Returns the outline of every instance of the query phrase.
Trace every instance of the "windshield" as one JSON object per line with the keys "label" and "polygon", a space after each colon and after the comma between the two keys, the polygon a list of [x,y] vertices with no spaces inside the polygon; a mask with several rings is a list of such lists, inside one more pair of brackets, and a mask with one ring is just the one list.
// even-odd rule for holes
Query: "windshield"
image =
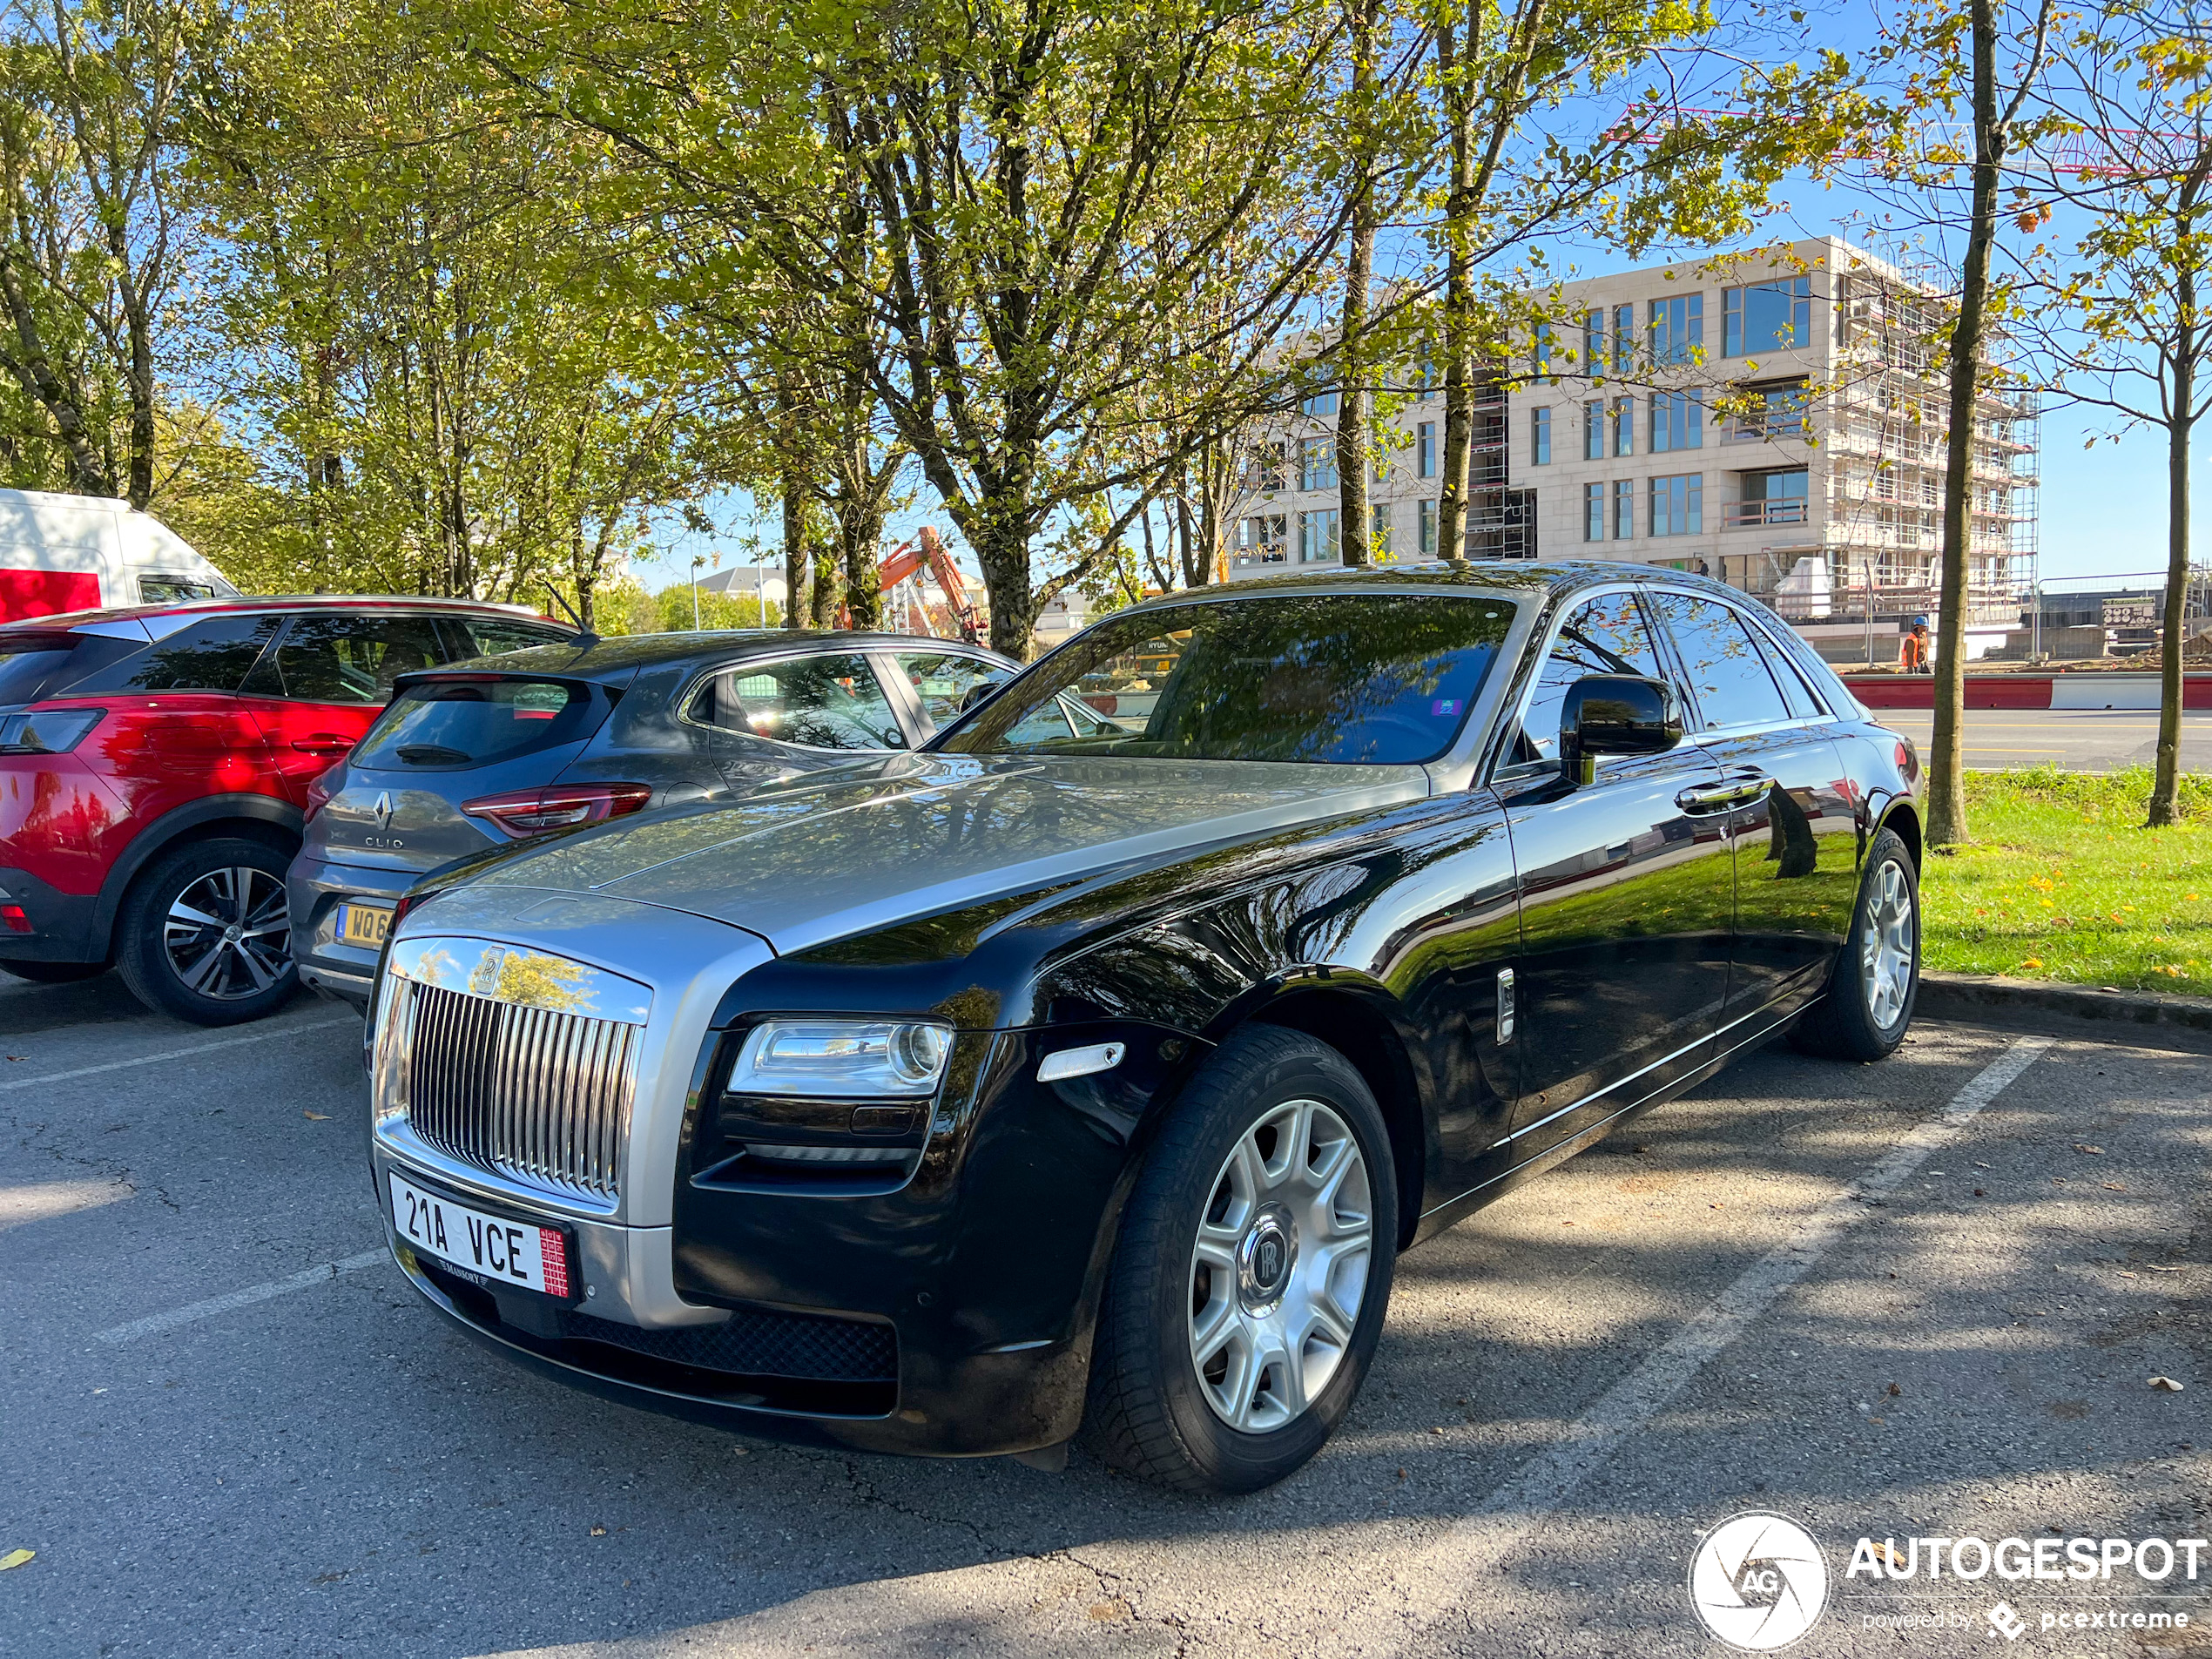
{"label": "windshield", "polygon": [[960,754],[1069,753],[1193,759],[1401,764],[1433,761],[1450,748],[1514,617],[1511,602],[1483,597],[1369,593],[1281,596],[1194,604],[1103,621],[1042,663],[930,746]]}
{"label": "windshield", "polygon": [[513,759],[588,737],[599,723],[593,716],[594,701],[586,687],[567,682],[520,678],[486,678],[420,681],[408,685],[374,725],[348,760],[354,769],[473,767]]}

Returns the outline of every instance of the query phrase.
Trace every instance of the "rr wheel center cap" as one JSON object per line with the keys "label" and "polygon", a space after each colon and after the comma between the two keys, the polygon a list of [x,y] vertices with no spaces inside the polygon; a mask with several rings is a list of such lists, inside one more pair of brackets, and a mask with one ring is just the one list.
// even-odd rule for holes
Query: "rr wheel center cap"
{"label": "rr wheel center cap", "polygon": [[1257,1314],[1270,1312],[1279,1304],[1291,1279],[1298,1252],[1298,1231],[1295,1220],[1284,1206],[1271,1204],[1260,1207],[1248,1225],[1237,1252],[1239,1298],[1247,1311]]}

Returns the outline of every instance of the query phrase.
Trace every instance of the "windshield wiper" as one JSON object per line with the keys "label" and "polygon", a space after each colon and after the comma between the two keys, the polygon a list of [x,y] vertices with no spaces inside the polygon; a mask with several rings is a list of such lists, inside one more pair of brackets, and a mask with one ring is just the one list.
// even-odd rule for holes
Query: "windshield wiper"
{"label": "windshield wiper", "polygon": [[400,745],[395,752],[402,761],[410,765],[428,765],[465,764],[471,762],[475,757],[468,753],[445,745],[432,744]]}

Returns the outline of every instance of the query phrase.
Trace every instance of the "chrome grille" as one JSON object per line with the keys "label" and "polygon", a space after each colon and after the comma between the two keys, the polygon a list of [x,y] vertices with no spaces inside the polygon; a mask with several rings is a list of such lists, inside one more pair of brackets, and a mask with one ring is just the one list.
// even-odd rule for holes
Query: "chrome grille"
{"label": "chrome grille", "polygon": [[518,1181],[608,1203],[618,1197],[618,1159],[634,1095],[639,1026],[531,1006],[395,978],[390,1050],[401,1058],[398,1092],[412,1130],[423,1142],[455,1159]]}

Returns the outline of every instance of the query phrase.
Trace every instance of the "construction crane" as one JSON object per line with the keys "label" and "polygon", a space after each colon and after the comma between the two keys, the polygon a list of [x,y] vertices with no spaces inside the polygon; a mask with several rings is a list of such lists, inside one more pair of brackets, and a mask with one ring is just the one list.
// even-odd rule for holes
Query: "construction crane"
{"label": "construction crane", "polygon": [[[965,580],[932,527],[923,526],[914,540],[901,543],[882,561],[878,572],[879,591],[887,597],[901,583],[917,576],[926,567],[945,596],[946,608],[961,639],[970,644],[982,644],[982,620],[967,595]],[[935,637],[926,601],[918,605],[922,631]],[[851,627],[849,609],[840,606],[838,626]]]}

